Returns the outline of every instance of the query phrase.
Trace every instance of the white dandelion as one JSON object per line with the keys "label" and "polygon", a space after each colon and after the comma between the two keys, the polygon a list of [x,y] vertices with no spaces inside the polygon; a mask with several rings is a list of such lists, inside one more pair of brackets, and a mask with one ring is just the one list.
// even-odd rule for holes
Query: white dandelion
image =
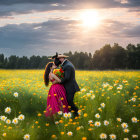
{"label": "white dandelion", "polygon": [[133,123],[137,123],[137,119],[138,118],[134,117],[131,119]]}
{"label": "white dandelion", "polygon": [[123,123],[121,124],[122,128],[127,128],[128,126],[128,124],[127,123]]}
{"label": "white dandelion", "polygon": [[85,92],[86,90],[87,89],[83,88],[82,87],[81,92]]}
{"label": "white dandelion", "polygon": [[138,135],[132,135],[132,138],[138,138]]}
{"label": "white dandelion", "polygon": [[96,121],[95,124],[96,127],[100,127],[101,125],[102,124],[98,121]]}
{"label": "white dandelion", "polygon": [[25,118],[26,117],[22,114],[21,113],[18,117],[19,120],[24,120]]}
{"label": "white dandelion", "polygon": [[3,122],[4,121],[8,118],[5,116],[0,116],[0,118]]}
{"label": "white dandelion", "polygon": [[11,112],[11,108],[10,107],[6,107],[5,109],[5,113],[10,114]]}
{"label": "white dandelion", "polygon": [[136,101],[136,98],[134,98],[130,99],[134,102]]}
{"label": "white dandelion", "polygon": [[92,124],[93,122],[93,120],[89,120],[88,123],[88,124]]}
{"label": "white dandelion", "polygon": [[59,121],[55,121],[56,126],[58,123],[59,125]]}
{"label": "white dandelion", "polygon": [[117,121],[121,122],[123,120],[121,118],[117,118]]}
{"label": "white dandelion", "polygon": [[100,104],[103,109],[105,106],[105,105],[106,104],[102,103]]}
{"label": "white dandelion", "polygon": [[16,91],[14,94],[14,97],[18,97],[18,93]]}
{"label": "white dandelion", "polygon": [[12,121],[12,123],[17,124],[18,124],[18,118],[14,118]]}
{"label": "white dandelion", "polygon": [[105,126],[109,125],[109,121],[105,120],[104,119],[104,124]]}
{"label": "white dandelion", "polygon": [[120,84],[117,88],[118,90],[122,90],[123,86],[121,85]]}
{"label": "white dandelion", "polygon": [[124,140],[129,140],[129,138],[124,138]]}
{"label": "white dandelion", "polygon": [[97,118],[100,118],[100,116],[98,112],[97,114],[95,114],[96,119]]}
{"label": "white dandelion", "polygon": [[105,133],[101,133],[100,135],[100,139],[107,139],[107,135]]}
{"label": "white dandelion", "polygon": [[6,124],[11,124],[11,120],[9,119],[7,119],[6,122]]}
{"label": "white dandelion", "polygon": [[116,135],[115,134],[111,134],[109,135],[111,140],[115,140],[116,139]]}
{"label": "white dandelion", "polygon": [[129,129],[125,129],[123,130],[125,133],[129,133]]}
{"label": "white dandelion", "polygon": [[103,88],[109,87],[107,86],[111,86],[107,83],[103,83],[102,87],[103,85]]}
{"label": "white dandelion", "polygon": [[30,139],[30,135],[29,134],[25,134],[23,138],[25,139],[23,140],[29,140]]}
{"label": "white dandelion", "polygon": [[59,110],[58,115],[62,115],[63,113],[64,112],[60,111]]}
{"label": "white dandelion", "polygon": [[68,136],[72,136],[73,134],[70,130],[67,134]]}
{"label": "white dandelion", "polygon": [[93,93],[93,90],[88,91],[91,93]]}
{"label": "white dandelion", "polygon": [[67,113],[63,113],[64,118],[67,118],[68,116],[68,114]]}
{"label": "white dandelion", "polygon": [[78,114],[81,115],[81,110],[78,110]]}
{"label": "white dandelion", "polygon": [[70,118],[71,118],[72,115],[70,111],[68,114],[67,112],[67,117]]}
{"label": "white dandelion", "polygon": [[7,137],[5,136],[8,134],[4,133],[2,135],[3,137]]}

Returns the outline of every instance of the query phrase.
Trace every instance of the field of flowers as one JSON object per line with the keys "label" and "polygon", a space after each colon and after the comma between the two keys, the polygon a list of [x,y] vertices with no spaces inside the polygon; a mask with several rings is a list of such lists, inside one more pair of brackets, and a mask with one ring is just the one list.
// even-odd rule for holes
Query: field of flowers
{"label": "field of flowers", "polygon": [[140,71],[76,71],[76,78],[81,89],[81,91],[76,93],[74,101],[78,107],[80,116],[74,119],[71,113],[63,114],[61,111],[56,115],[54,120],[49,119],[44,116],[44,112],[46,108],[46,101],[49,87],[45,87],[43,79],[44,70],[0,70],[0,140],[23,140],[21,139],[29,140],[50,140],[48,139],[69,140],[71,139],[76,140],[98,140],[102,139],[113,140],[115,139],[120,140],[125,140],[140,139]]}

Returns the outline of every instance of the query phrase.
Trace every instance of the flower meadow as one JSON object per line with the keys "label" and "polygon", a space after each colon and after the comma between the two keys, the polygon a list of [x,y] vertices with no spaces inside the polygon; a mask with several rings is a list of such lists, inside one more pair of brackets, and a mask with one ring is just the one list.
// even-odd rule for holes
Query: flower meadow
{"label": "flower meadow", "polygon": [[46,102],[49,89],[51,84],[47,88],[44,84],[43,78],[44,70],[0,70],[0,139],[3,140],[47,140],[51,139],[66,140],[100,140],[104,139],[111,140],[127,140],[140,139],[140,75],[140,71],[76,71],[76,78],[81,90],[81,91],[76,93],[74,101],[79,109],[79,117],[74,118],[72,112],[64,113],[61,111],[56,114],[53,119],[45,117]]}

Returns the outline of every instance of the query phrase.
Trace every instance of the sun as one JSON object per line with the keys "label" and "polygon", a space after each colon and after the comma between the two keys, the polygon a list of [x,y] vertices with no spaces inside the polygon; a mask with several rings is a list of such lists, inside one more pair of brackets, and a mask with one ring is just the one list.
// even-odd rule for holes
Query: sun
{"label": "sun", "polygon": [[81,12],[80,17],[81,22],[82,20],[82,25],[89,28],[96,27],[98,24],[99,26],[99,16],[97,11],[93,10],[83,10],[85,11]]}

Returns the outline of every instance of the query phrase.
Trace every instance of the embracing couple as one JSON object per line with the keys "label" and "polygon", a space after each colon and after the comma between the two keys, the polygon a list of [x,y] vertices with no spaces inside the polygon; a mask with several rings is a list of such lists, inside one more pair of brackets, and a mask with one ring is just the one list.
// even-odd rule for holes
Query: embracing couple
{"label": "embracing couple", "polygon": [[[74,117],[78,116],[78,109],[75,105],[73,101],[75,93],[80,90],[78,85],[75,79],[75,69],[73,65],[70,61],[66,59],[68,56],[56,53],[57,54],[50,58],[54,60],[54,61],[48,63],[45,69],[44,78],[45,85],[48,86],[50,81],[52,84],[52,86],[50,87],[47,99],[47,107],[45,113],[45,115],[46,117],[51,116],[60,112],[66,113],[70,112],[70,111],[74,113]],[[60,66],[61,68],[59,70],[60,74],[58,73],[57,72],[55,73],[56,68]],[[61,74],[62,72],[62,75],[59,75]]]}

